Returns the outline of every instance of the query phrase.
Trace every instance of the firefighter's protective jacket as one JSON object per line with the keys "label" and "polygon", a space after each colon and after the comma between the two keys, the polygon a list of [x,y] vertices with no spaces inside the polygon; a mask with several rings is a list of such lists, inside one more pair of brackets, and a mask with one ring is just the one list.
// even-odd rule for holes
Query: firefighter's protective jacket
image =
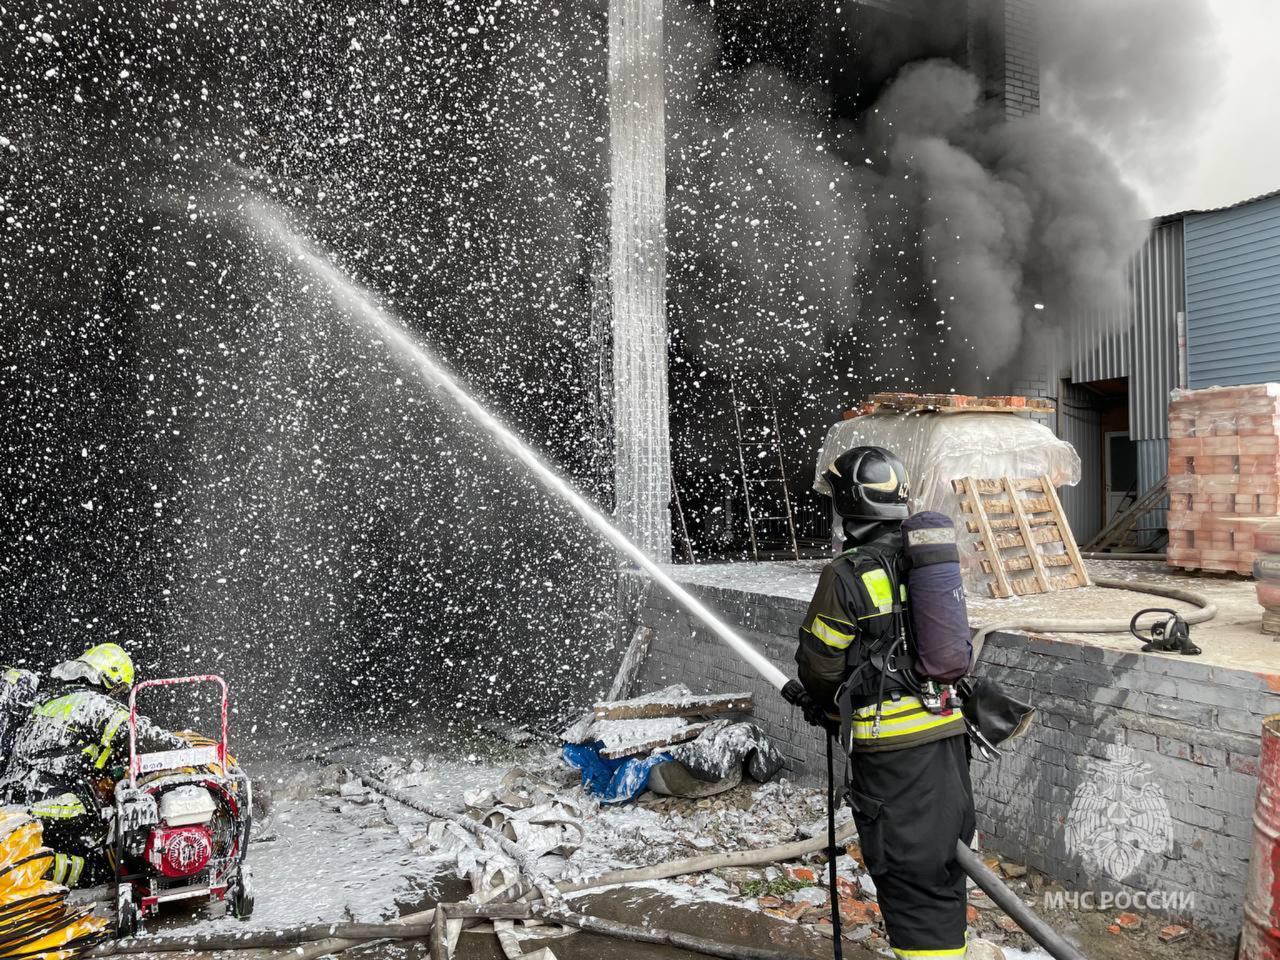
{"label": "firefighter's protective jacket", "polygon": [[17,668],[9,668],[0,673],[0,771],[2,771],[11,751],[13,741],[19,729],[26,721],[37,696],[40,678],[33,672]]}
{"label": "firefighter's protective jacket", "polygon": [[[41,694],[27,721],[16,734],[7,779],[33,771],[60,777],[68,777],[108,770],[111,765],[127,763],[129,710],[106,693],[88,684],[73,683],[60,685]],[[183,740],[138,717],[138,751],[177,749],[187,746]]]}
{"label": "firefighter's protective jacket", "polygon": [[840,702],[843,697],[851,726],[840,733],[852,751],[875,752],[900,749],[965,733],[963,716],[958,709],[947,714],[930,714],[914,691],[920,684],[913,672],[911,646],[905,624],[906,587],[900,575],[901,537],[896,528],[879,538],[848,551],[824,567],[800,630],[796,657],[799,678],[809,694],[834,719],[841,717]]}

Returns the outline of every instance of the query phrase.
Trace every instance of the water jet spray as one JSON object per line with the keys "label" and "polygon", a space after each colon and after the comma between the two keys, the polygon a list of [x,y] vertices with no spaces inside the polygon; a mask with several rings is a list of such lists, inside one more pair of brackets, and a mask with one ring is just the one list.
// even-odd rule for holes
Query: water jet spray
{"label": "water jet spray", "polygon": [[414,365],[427,381],[442,391],[509,453],[528,468],[548,491],[558,496],[596,532],[644,572],[780,692],[790,679],[756,648],[742,638],[627,537],[576,488],[464,388],[460,382],[426,346],[415,339],[374,302],[370,294],[360,288],[314,251],[273,213],[259,203],[251,202],[248,207],[252,219],[309,271],[329,286],[334,295],[349,304],[356,316],[400,357]]}
{"label": "water jet spray", "polygon": [[[668,594],[793,704],[802,687],[726,624],[626,536],[605,515],[515,433],[469,393],[426,346],[415,339],[374,302],[372,295],[360,288],[317,253],[276,215],[259,202],[251,201],[246,205],[251,219],[298,262],[329,287],[335,298],[347,302],[360,321],[406,361],[412,363],[429,383],[442,391],[509,453],[526,466],[548,491],[558,496],[594,530],[662,587]],[[956,854],[959,864],[1019,925],[1057,960],[1086,960],[1081,953],[1025,906],[1021,899],[995,876],[963,841],[957,841]]]}

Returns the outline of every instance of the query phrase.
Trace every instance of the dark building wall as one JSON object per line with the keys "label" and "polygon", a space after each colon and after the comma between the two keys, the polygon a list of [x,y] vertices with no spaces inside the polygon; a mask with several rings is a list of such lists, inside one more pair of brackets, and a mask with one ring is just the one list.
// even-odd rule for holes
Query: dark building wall
{"label": "dark building wall", "polygon": [[1016,117],[1040,112],[1040,89],[1037,32],[1037,0],[1004,0],[1003,11],[1004,42],[1002,80],[1002,96],[1007,117]]}

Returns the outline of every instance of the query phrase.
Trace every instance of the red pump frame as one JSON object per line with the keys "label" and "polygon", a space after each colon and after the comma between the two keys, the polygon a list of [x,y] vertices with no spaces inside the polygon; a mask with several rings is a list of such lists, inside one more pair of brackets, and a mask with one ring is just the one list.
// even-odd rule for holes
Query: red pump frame
{"label": "red pump frame", "polygon": [[[192,683],[215,683],[221,688],[221,738],[216,748],[218,764],[226,770],[228,751],[228,685],[222,677],[215,675],[195,675],[191,676],[145,680],[132,687],[129,699],[129,774],[131,787],[137,787],[137,776],[141,771],[142,756],[137,753],[137,709],[136,702],[138,693],[142,688]],[[144,756],[156,756],[161,754],[148,754]]]}

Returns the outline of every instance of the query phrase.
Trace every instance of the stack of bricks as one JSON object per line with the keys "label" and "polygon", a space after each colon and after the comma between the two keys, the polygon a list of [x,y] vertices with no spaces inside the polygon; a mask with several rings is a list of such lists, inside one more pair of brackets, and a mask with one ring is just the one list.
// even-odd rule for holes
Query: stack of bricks
{"label": "stack of bricks", "polygon": [[1171,566],[1251,574],[1256,552],[1254,537],[1262,518],[1276,517],[1280,487],[1280,384],[1269,383],[1235,387],[1217,387],[1193,391],[1175,391],[1171,397],[1168,485],[1170,495],[1168,560]]}

